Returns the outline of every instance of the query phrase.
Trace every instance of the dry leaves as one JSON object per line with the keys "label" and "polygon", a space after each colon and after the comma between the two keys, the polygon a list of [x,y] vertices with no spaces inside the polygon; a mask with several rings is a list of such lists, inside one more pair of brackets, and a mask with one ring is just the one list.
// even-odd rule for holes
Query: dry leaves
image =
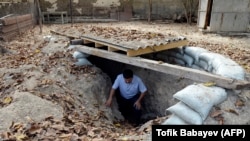
{"label": "dry leaves", "polygon": [[236,113],[236,110],[232,109],[227,109],[224,111],[231,113],[236,114],[234,115],[239,115],[237,111]]}
{"label": "dry leaves", "polygon": [[[27,124],[13,122],[8,131],[1,133],[1,138],[4,140],[29,140],[78,141],[108,141],[115,140],[121,137],[125,140],[129,137],[134,137],[150,133],[152,124],[159,124],[161,121],[160,117],[152,121],[151,121],[140,129],[139,131],[126,123],[118,122],[112,125],[104,123],[100,125],[95,125],[96,121],[106,120],[105,114],[100,110],[98,111],[96,116],[92,116],[82,108],[74,104],[80,100],[72,96],[73,92],[67,89],[64,84],[49,78],[44,78],[40,80],[39,87],[51,86],[52,87],[57,86],[57,88],[63,89],[62,93],[53,92],[49,94],[41,92],[33,92],[37,95],[56,103],[63,107],[64,111],[64,119],[59,121],[50,116],[39,122],[29,119]],[[1,60],[0,68],[17,68],[23,65],[27,65],[32,64],[41,67],[44,73],[50,73],[52,69],[64,64],[67,72],[73,75],[77,75],[88,74],[95,75],[95,70],[88,66],[84,67],[79,67],[72,65],[73,61],[70,52],[57,52],[46,55],[42,50],[48,43],[34,37],[36,31],[30,30],[27,34],[15,41],[9,43],[4,46],[7,49],[14,52],[2,55]],[[88,28],[76,25],[74,28],[64,27],[60,30],[66,32],[70,29],[73,34],[78,30],[81,34],[85,34],[90,31],[85,30],[90,30],[94,34],[102,36],[106,39],[113,38],[118,41],[139,41],[143,39],[157,39],[161,40],[165,35],[151,32],[142,32],[139,30],[125,30],[121,28],[114,28],[108,27],[100,28],[96,26],[91,26]],[[226,45],[222,44],[215,44],[204,42],[194,42],[190,41],[190,45],[207,47],[211,51],[226,55],[235,60],[243,66],[250,72],[250,68],[249,51],[235,48],[230,48]],[[27,78],[32,77],[26,75],[23,73],[9,73],[2,76],[7,76],[14,80],[14,84],[7,84],[1,80],[0,82],[1,106],[12,103],[12,97],[8,96],[7,90],[14,86],[18,86]],[[221,124],[224,122],[221,110],[217,110],[210,115],[214,118]],[[238,107],[244,106],[244,102],[239,100],[234,105]],[[227,111],[237,115],[238,113],[232,109],[228,109]],[[213,83],[206,83],[207,86],[213,86]],[[163,62],[159,61],[159,65]],[[169,36],[174,35],[169,33]]]}
{"label": "dry leaves", "polygon": [[216,107],[214,111],[210,113],[210,117],[216,119],[214,120],[218,121],[218,124],[223,125],[224,123],[223,111],[221,109],[217,108]]}

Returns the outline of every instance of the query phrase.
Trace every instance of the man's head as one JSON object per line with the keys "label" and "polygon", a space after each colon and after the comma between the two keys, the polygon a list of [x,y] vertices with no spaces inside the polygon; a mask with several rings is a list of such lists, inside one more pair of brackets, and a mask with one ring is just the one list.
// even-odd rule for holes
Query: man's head
{"label": "man's head", "polygon": [[126,83],[131,83],[132,81],[133,75],[133,71],[129,69],[125,69],[123,72],[123,76],[125,80]]}

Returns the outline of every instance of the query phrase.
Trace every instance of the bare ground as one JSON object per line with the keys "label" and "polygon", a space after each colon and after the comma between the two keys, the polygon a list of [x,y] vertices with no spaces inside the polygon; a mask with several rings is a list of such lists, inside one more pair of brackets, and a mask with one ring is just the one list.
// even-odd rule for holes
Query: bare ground
{"label": "bare ground", "polygon": [[[65,109],[64,113],[69,114],[63,118],[64,122],[56,132],[61,133],[59,137],[49,137],[39,132],[27,131],[25,132],[32,132],[32,136],[25,135],[25,137],[20,135],[19,137],[34,139],[39,136],[44,139],[58,140],[64,138],[72,138],[86,140],[110,140],[127,135],[132,136],[146,134],[151,129],[142,127],[139,131],[129,125],[120,123],[111,124],[103,119],[101,124],[95,125],[96,117],[83,114],[81,118],[85,118],[89,120],[82,123],[85,128],[76,128],[77,123],[81,121],[75,113],[74,107],[80,105],[86,109],[87,113],[98,113],[100,117],[104,116],[95,108],[97,103],[89,103],[88,90],[85,90],[85,101],[78,101],[75,103],[70,100],[70,93],[82,91],[94,82],[96,83],[96,76],[100,76],[100,71],[90,67],[77,68],[73,64],[72,52],[68,52],[67,49],[69,42],[69,38],[57,36],[53,42],[48,42],[44,41],[44,36],[51,35],[50,30],[61,29],[69,29],[77,34],[81,28],[90,25],[109,27],[117,27],[127,29],[134,29],[149,32],[156,32],[169,35],[178,36],[183,36],[187,38],[190,46],[197,46],[202,47],[214,52],[222,54],[234,60],[245,68],[248,73],[250,72],[250,41],[248,36],[222,36],[218,34],[204,34],[198,30],[197,25],[192,25],[169,23],[125,22],[117,22],[113,23],[78,23],[71,26],[71,24],[59,25],[43,25],[42,34],[37,26],[9,42],[0,42],[5,49],[1,57],[1,69],[0,96],[1,100],[0,107],[6,107],[9,103],[5,101],[7,97],[17,90],[26,91],[50,101],[57,103]],[[7,132],[3,132],[4,138],[17,138],[18,128],[13,126]],[[89,85],[74,86],[69,84],[81,77],[82,74],[87,79]],[[51,129],[51,126],[55,125],[56,121],[49,120],[50,124],[41,126],[44,128]],[[62,76],[60,81],[54,81],[59,73]],[[65,93],[65,96],[61,97],[55,93]],[[6,74],[11,75],[12,79],[6,79]],[[160,118],[153,121],[155,123],[162,121],[161,120]],[[79,108],[77,112],[82,112],[83,109]],[[47,88],[48,84],[52,86]]]}

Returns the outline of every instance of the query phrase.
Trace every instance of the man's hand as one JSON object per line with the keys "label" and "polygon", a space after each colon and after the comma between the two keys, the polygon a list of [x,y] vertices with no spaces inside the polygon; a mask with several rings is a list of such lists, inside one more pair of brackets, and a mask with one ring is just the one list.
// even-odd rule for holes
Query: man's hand
{"label": "man's hand", "polygon": [[112,102],[112,98],[110,98],[106,101],[105,105],[109,107],[111,106]]}
{"label": "man's hand", "polygon": [[137,100],[134,105],[137,110],[140,110],[141,109],[141,105],[140,101]]}

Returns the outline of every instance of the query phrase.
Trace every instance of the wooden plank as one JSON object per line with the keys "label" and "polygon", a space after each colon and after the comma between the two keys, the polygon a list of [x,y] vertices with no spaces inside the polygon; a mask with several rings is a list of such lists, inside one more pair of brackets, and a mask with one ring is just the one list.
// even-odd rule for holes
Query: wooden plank
{"label": "wooden plank", "polygon": [[20,22],[28,20],[31,20],[32,18],[32,14],[25,14],[27,15],[13,16],[14,17],[1,18],[0,21],[1,23],[2,21],[3,25],[7,25],[16,24],[18,20],[18,22]]}
{"label": "wooden plank", "polygon": [[103,46],[107,46],[110,47],[115,48],[122,51],[126,51],[129,49],[124,48],[114,44],[108,42],[97,40],[99,39],[95,39],[81,36],[83,37],[80,37],[85,40],[87,40],[93,42],[97,44],[99,44]]}
{"label": "wooden plank", "polygon": [[[19,35],[17,31],[12,31],[4,34],[0,34],[0,39],[3,39],[4,41],[8,41],[12,40],[15,36]],[[31,23],[31,24],[24,27],[20,28],[19,32],[23,32],[27,30],[28,29],[32,28],[33,23]]]}
{"label": "wooden plank", "polygon": [[224,77],[208,73],[208,72],[193,69],[179,66],[166,63],[160,63],[157,61],[142,58],[138,57],[128,57],[128,56],[116,53],[89,47],[80,45],[76,45],[76,50],[92,55],[124,63],[140,67],[145,68],[164,73],[177,76],[179,77],[186,78],[199,82],[214,82],[217,86],[229,89],[241,89],[245,88],[249,89],[250,87],[250,82],[241,80],[237,80]]}
{"label": "wooden plank", "polygon": [[170,43],[158,46],[149,47],[145,48],[140,48],[137,50],[133,50],[131,49],[127,51],[127,55],[130,56],[136,56],[140,55],[145,54],[156,52],[169,49],[178,47],[187,45],[188,43],[188,41],[186,40],[179,40],[181,41],[170,42]]}
{"label": "wooden plank", "polygon": [[108,49],[108,51],[112,51],[110,52],[115,51],[120,51],[118,49],[114,48],[113,48],[109,46]]}
{"label": "wooden plank", "polygon": [[76,39],[80,39],[80,37],[78,36],[66,34],[52,30],[50,30],[51,33],[59,35],[68,37],[69,38]]}
{"label": "wooden plank", "polygon": [[8,26],[3,26],[0,32],[5,33],[18,30],[29,25],[33,24],[33,20],[31,18],[30,20],[24,21],[17,24],[7,25]]}
{"label": "wooden plank", "polygon": [[96,48],[100,47],[104,47],[105,45],[99,43],[95,43],[95,47],[98,47]]}
{"label": "wooden plank", "polygon": [[92,43],[94,42],[84,39],[83,38],[83,43],[86,44]]}

